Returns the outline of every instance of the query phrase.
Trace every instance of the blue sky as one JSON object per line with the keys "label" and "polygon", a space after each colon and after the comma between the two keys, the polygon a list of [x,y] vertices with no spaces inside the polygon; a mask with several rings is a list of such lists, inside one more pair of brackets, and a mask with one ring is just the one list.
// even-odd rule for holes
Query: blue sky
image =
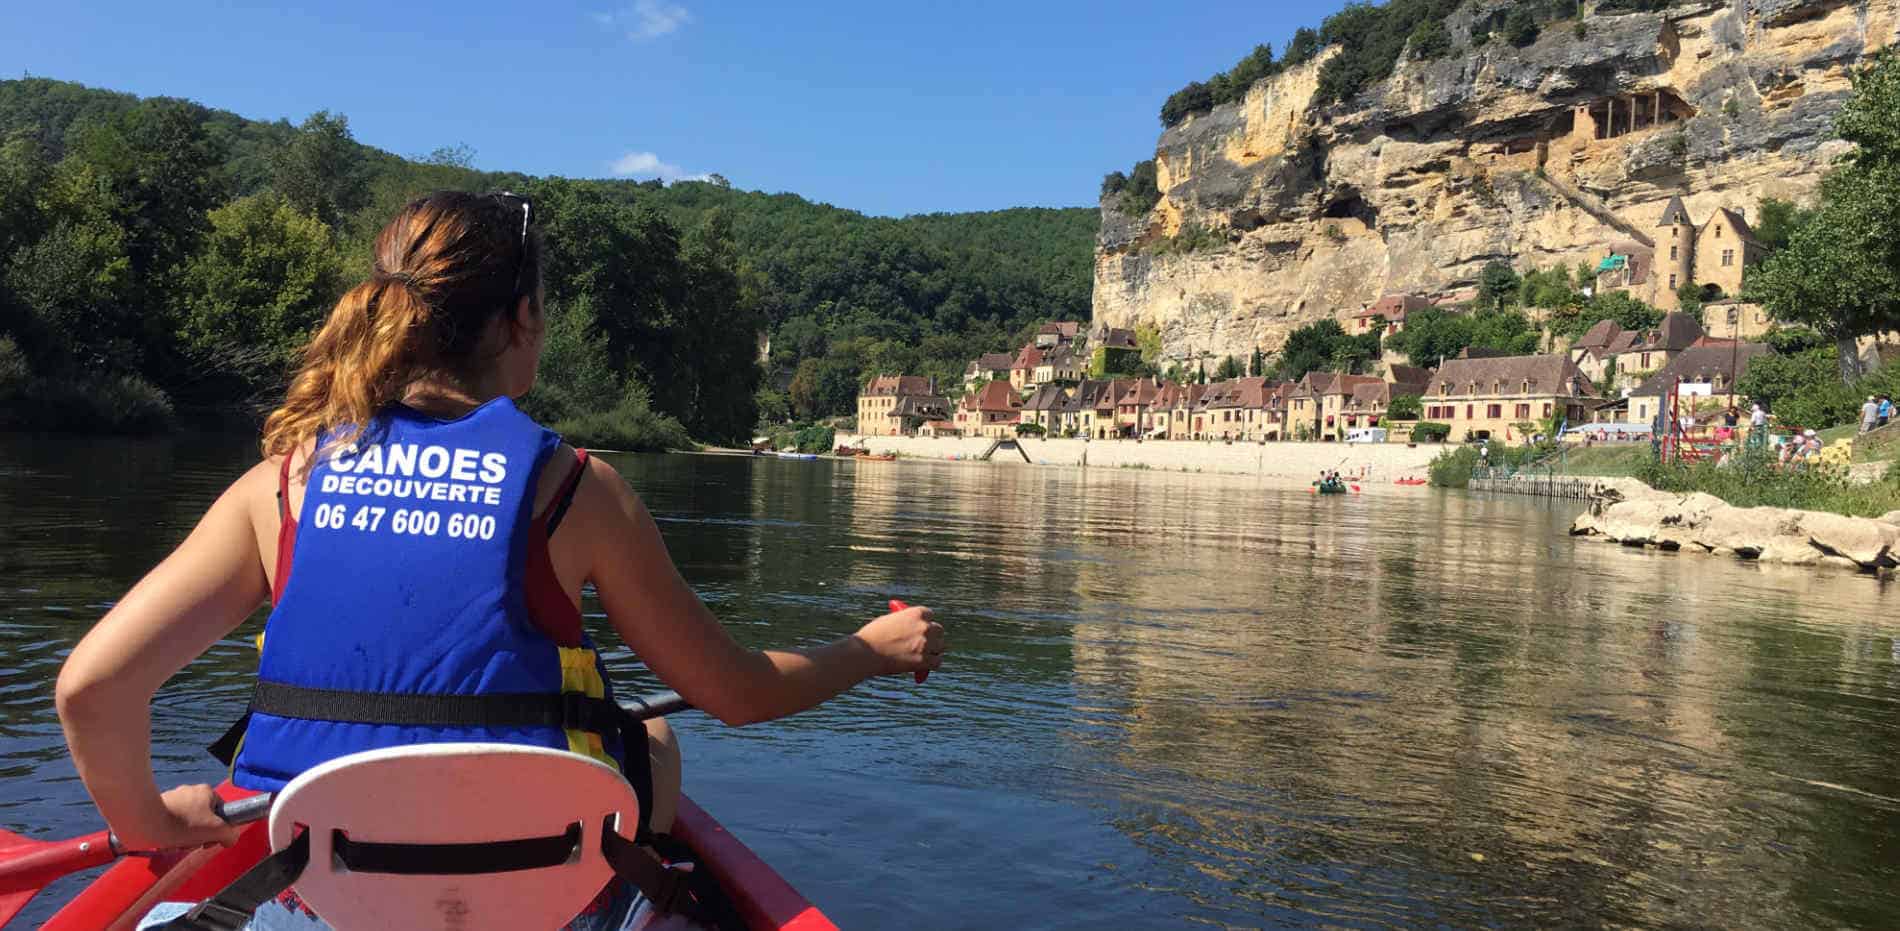
{"label": "blue sky", "polygon": [[1159,104],[1175,88],[1229,66],[1262,40],[1281,48],[1296,27],[1316,24],[1342,3],[1285,4],[1207,0],[1192,4],[1046,0],[768,2],[697,0],[413,3],[328,0],[288,10],[241,2],[106,0],[99,2],[11,3],[0,15],[0,73],[54,77],[141,94],[182,96],[255,118],[297,120],[319,108],[345,113],[358,140],[407,156],[459,142],[474,148],[478,168],[585,177],[688,177],[716,171],[743,188],[783,191],[876,214],[1093,204],[1101,175],[1153,153]]}

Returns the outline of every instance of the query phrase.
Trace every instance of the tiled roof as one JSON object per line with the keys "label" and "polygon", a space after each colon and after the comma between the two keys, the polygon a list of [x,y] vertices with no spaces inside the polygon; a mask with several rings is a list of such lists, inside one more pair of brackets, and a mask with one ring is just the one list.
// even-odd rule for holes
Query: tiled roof
{"label": "tiled roof", "polygon": [[1038,330],[1038,335],[1055,335],[1064,340],[1074,340],[1080,329],[1080,323],[1076,321],[1059,321],[1043,324]]}
{"label": "tiled roof", "polygon": [[1115,399],[1118,405],[1154,406],[1160,391],[1159,383],[1143,379],[1134,381]]}
{"label": "tiled roof", "polygon": [[1393,384],[1417,391],[1422,389],[1430,381],[1431,369],[1423,367],[1402,365],[1391,365],[1385,380]]}
{"label": "tiled roof", "polygon": [[1059,411],[1064,408],[1068,399],[1068,393],[1062,386],[1054,384],[1045,384],[1038,387],[1023,404],[1023,409],[1041,411]]}
{"label": "tiled roof", "polygon": [[1523,396],[1523,382],[1531,382],[1531,394],[1573,397],[1594,397],[1594,390],[1588,379],[1566,355],[1535,355],[1447,360],[1436,372],[1428,388],[1427,395]]}
{"label": "tiled roof", "polygon": [[997,413],[1019,411],[1022,407],[1022,403],[1014,390],[1007,382],[993,381],[986,384],[974,394],[965,397],[963,406],[967,410]]}
{"label": "tiled roof", "polygon": [[1042,354],[1038,348],[1033,345],[1028,345],[1023,347],[1016,357],[1011,367],[1013,369],[1032,369],[1042,361]]}
{"label": "tiled roof", "polygon": [[1432,301],[1424,295],[1389,293],[1358,312],[1355,316],[1360,317],[1382,316],[1389,321],[1403,321],[1408,312],[1432,307]]}
{"label": "tiled roof", "polygon": [[1012,367],[1013,357],[1010,353],[986,353],[978,358],[973,364],[978,371],[999,372],[1006,372]]}
{"label": "tiled roof", "polygon": [[1666,206],[1658,226],[1665,227],[1680,224],[1694,226],[1680,195],[1672,197]]}
{"label": "tiled roof", "polygon": [[860,396],[906,396],[913,395],[928,396],[934,390],[929,378],[920,376],[880,375],[874,377],[864,385]]}
{"label": "tiled roof", "polygon": [[1600,349],[1607,348],[1615,337],[1623,332],[1618,324],[1614,320],[1605,319],[1596,323],[1573,345],[1572,349]]}
{"label": "tiled roof", "polygon": [[1687,349],[1706,334],[1698,320],[1689,314],[1678,312],[1667,313],[1658,328],[1643,334],[1641,341],[1624,351],[1666,351],[1673,352]]}
{"label": "tiled roof", "polygon": [[951,405],[948,399],[940,397],[912,396],[901,396],[892,409],[891,416],[904,417],[941,418],[948,415]]}
{"label": "tiled roof", "polygon": [[1664,395],[1678,379],[1690,382],[1710,382],[1718,374],[1729,387],[1744,374],[1753,359],[1771,353],[1770,347],[1762,343],[1732,344],[1696,346],[1685,350],[1644,382],[1632,394],[1647,396]]}

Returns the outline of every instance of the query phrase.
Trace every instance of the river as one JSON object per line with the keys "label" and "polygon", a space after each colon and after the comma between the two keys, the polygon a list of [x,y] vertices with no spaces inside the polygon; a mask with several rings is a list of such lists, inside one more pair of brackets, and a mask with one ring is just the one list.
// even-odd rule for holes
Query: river
{"label": "river", "polygon": [[[686,576],[741,640],[758,645],[813,643],[847,633],[892,597],[933,606],[952,634],[952,661],[925,685],[883,680],[798,718],[734,731],[695,714],[679,715],[689,792],[847,928],[1576,926],[1894,927],[1900,909],[1900,593],[1888,579],[1623,548],[1566,537],[1571,506],[1385,486],[1338,499],[1226,476],[946,463],[816,463],[701,456],[612,457],[647,500]],[[255,458],[245,440],[196,438],[144,441],[0,436],[0,822],[39,838],[74,834],[98,823],[64,753],[51,693],[60,659],[106,607],[180,539],[219,490]],[[217,779],[220,769],[200,751],[239,712],[256,658],[247,641],[262,615],[168,684],[157,701],[155,760],[164,782]],[[26,925],[74,890],[70,881],[39,898]],[[623,650],[611,661],[633,681],[654,684]]]}

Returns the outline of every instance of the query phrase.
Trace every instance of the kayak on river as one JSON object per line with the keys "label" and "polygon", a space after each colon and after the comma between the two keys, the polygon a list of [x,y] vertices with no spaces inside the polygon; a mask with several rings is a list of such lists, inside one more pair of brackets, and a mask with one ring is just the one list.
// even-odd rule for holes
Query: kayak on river
{"label": "kayak on river", "polygon": [[[681,576],[650,513],[617,470],[565,442],[513,403],[532,388],[544,348],[540,236],[528,197],[442,191],[406,204],[375,239],[372,276],[347,291],[305,349],[282,404],[266,419],[260,461],[234,480],[178,548],[108,610],[64,660],[55,697],[74,768],[113,834],[52,845],[0,840],[0,912],[66,871],[109,862],[121,850],[210,849],[251,833],[222,813],[230,794],[271,794],[283,806],[390,754],[411,769],[443,766],[438,788],[366,815],[348,805],[382,795],[383,782],[366,780],[296,814],[272,813],[272,856],[220,893],[203,928],[326,928],[332,912],[348,927],[392,926],[349,919],[356,904],[386,900],[416,909],[453,908],[456,927],[488,924],[513,911],[469,908],[439,877],[464,875],[467,893],[570,861],[612,866],[595,907],[536,889],[499,900],[544,910],[505,927],[619,927],[645,903],[667,917],[698,922],[690,874],[668,859],[704,860],[710,874],[744,857],[689,841],[678,741],[659,714],[621,706],[580,606],[590,588],[611,631],[695,707],[734,727],[803,712],[875,676],[923,675],[942,664],[945,633],[924,608],[898,608],[823,646],[764,651],[739,644]],[[250,707],[213,749],[231,767],[228,786],[184,785],[159,793],[151,765],[151,709],[159,687],[269,604]],[[446,760],[471,745],[561,761],[562,778],[522,778],[458,809],[444,801],[465,781]],[[513,823],[522,813],[576,800],[575,787],[605,771],[625,796],[567,813],[566,830]],[[141,915],[162,896],[156,876],[116,907],[118,917]],[[367,893],[323,896],[335,873],[368,874]],[[305,823],[303,855],[326,869],[304,872],[284,826]],[[114,909],[90,889],[79,909],[96,917]],[[167,867],[186,887],[210,866]],[[756,883],[727,883],[719,896],[740,900]],[[71,846],[78,866],[45,872]],[[225,859],[231,875],[252,864]],[[708,820],[697,839],[721,834]]]}

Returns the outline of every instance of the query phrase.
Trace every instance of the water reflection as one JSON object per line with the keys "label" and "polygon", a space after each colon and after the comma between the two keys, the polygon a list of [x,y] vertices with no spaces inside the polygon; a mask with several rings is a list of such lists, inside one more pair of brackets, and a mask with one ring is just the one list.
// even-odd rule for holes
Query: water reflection
{"label": "water reflection", "polygon": [[[731,457],[612,457],[646,499],[685,574],[746,643],[814,643],[848,632],[894,597],[933,605],[953,629],[955,663],[921,689],[899,679],[872,684],[799,719],[736,731],[683,717],[691,791],[849,927],[1289,925],[1891,925],[1900,915],[1892,842],[1900,825],[1900,623],[1890,582],[1571,541],[1566,507],[1373,487],[1363,496],[1323,499],[1253,479],[1143,472],[917,463],[799,463]],[[254,457],[243,441],[144,442],[0,439],[0,730],[0,816],[41,836],[84,830],[93,818],[64,758],[50,700],[51,676],[72,640],[185,532],[211,498]],[[237,636],[166,687],[156,719],[160,765],[176,779],[216,776],[198,749],[241,704],[255,656]],[[653,681],[622,649],[609,659],[625,677]]]}

